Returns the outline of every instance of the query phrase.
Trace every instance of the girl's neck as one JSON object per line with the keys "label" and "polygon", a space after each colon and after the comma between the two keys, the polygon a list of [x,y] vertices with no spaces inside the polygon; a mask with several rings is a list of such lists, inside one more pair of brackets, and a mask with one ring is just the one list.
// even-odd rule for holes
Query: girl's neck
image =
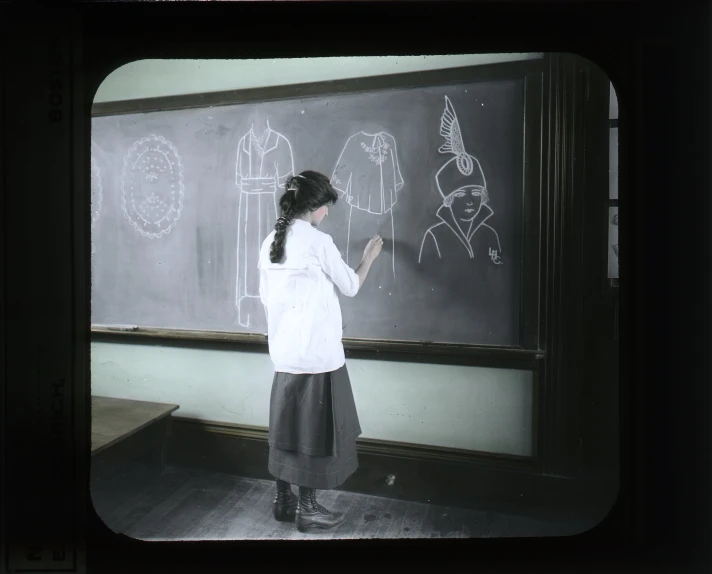
{"label": "girl's neck", "polygon": [[313,225],[313,220],[310,213],[309,213],[293,218],[296,219],[301,220],[312,225]]}

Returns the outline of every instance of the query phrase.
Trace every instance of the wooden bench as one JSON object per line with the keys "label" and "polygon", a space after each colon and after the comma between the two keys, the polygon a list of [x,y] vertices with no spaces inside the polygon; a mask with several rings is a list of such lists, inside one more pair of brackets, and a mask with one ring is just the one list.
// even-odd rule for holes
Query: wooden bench
{"label": "wooden bench", "polygon": [[100,480],[137,462],[147,465],[152,470],[161,473],[165,467],[166,445],[170,432],[171,414],[178,409],[178,405],[96,396],[92,396],[91,434],[91,471],[92,481]]}

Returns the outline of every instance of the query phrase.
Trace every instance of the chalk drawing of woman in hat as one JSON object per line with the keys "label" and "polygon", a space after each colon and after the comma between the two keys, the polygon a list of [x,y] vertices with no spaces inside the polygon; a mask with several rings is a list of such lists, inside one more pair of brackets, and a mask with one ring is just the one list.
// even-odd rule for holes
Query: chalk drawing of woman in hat
{"label": "chalk drawing of woman in hat", "polygon": [[440,134],[444,136],[447,142],[438,148],[440,153],[454,155],[438,171],[435,176],[437,188],[443,198],[443,204],[438,210],[436,214],[440,221],[425,231],[419,255],[419,264],[424,257],[433,256],[441,259],[464,255],[471,260],[486,255],[494,264],[503,265],[502,252],[497,232],[487,222],[495,213],[488,204],[489,198],[485,177],[479,161],[465,150],[460,126],[449,98],[445,95],[445,109],[441,118]]}

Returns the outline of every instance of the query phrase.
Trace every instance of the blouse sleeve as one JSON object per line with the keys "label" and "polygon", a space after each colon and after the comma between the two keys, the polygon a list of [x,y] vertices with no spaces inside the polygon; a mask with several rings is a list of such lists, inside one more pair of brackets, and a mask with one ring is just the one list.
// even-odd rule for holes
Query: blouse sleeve
{"label": "blouse sleeve", "polygon": [[264,306],[267,306],[268,302],[268,282],[267,273],[265,269],[260,268],[260,274],[259,293],[261,301]]}
{"label": "blouse sleeve", "polygon": [[266,307],[268,303],[268,277],[266,269],[262,266],[262,260],[264,256],[264,244],[259,252],[258,262],[257,266],[259,270],[259,294],[262,304]]}
{"label": "blouse sleeve", "polygon": [[358,275],[344,261],[330,235],[324,234],[324,239],[321,243],[319,251],[319,261],[323,270],[340,290],[342,294],[348,297],[352,297],[356,295],[360,286],[360,281]]}

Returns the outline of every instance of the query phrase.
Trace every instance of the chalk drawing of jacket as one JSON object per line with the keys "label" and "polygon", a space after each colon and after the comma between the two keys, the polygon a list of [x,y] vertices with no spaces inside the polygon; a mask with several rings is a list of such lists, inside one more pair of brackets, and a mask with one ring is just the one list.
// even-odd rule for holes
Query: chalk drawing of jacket
{"label": "chalk drawing of jacket", "polygon": [[360,261],[362,246],[351,242],[351,229],[355,222],[360,231],[370,236],[378,232],[387,240],[391,239],[391,251],[389,255],[395,277],[395,260],[394,249],[395,237],[392,210],[397,200],[397,193],[402,187],[404,182],[400,172],[396,141],[394,137],[383,131],[373,134],[361,131],[349,137],[337,161],[331,180],[332,185],[346,201],[350,207],[349,226],[347,237],[347,262],[354,263]]}
{"label": "chalk drawing of jacket", "polygon": [[464,265],[468,259],[476,259],[482,262],[490,262],[501,265],[501,247],[497,232],[486,222],[495,214],[489,205],[483,204],[474,220],[463,228],[449,206],[441,206],[436,213],[438,221],[425,232],[421,246],[419,261],[431,259],[452,259]]}
{"label": "chalk drawing of jacket", "polygon": [[259,294],[259,276],[258,261],[261,244],[274,227],[278,214],[277,207],[278,193],[284,185],[287,178],[294,173],[292,146],[286,137],[270,128],[268,123],[267,127],[261,136],[257,137],[252,128],[240,141],[238,145],[236,168],[236,184],[240,192],[238,226],[237,254],[236,304],[238,309],[238,321],[241,326],[266,329],[266,320]]}

